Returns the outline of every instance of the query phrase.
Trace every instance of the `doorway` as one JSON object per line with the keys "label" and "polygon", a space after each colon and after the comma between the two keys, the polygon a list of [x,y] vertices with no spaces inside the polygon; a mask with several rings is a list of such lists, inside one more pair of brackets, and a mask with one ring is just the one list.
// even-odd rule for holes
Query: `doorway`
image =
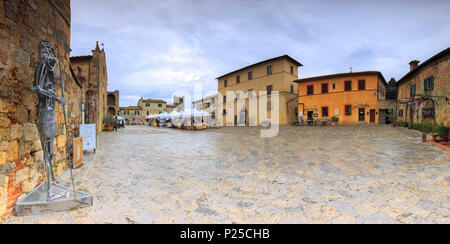
{"label": "doorway", "polygon": [[360,121],[365,121],[365,108],[359,108],[359,114],[358,112],[359,116],[359,121],[362,122]]}
{"label": "doorway", "polygon": [[375,121],[375,117],[376,113],[375,109],[371,109],[370,112],[370,123],[374,123]]}
{"label": "doorway", "polygon": [[307,114],[307,120],[313,120],[313,111],[308,111]]}

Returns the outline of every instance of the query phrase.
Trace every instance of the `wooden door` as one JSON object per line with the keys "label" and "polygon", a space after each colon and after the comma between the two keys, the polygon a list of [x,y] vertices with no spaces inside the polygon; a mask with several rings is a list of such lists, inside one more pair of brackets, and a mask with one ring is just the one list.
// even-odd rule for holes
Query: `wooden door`
{"label": "wooden door", "polygon": [[373,123],[375,122],[375,116],[376,112],[375,109],[371,109],[370,112],[370,122]]}
{"label": "wooden door", "polygon": [[365,108],[359,108],[359,114],[358,112],[359,116],[359,121],[365,121]]}

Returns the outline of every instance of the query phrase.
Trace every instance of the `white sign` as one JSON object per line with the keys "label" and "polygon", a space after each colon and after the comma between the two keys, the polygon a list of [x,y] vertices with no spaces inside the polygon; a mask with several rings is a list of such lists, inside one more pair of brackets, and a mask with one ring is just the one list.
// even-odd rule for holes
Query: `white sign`
{"label": "white sign", "polygon": [[83,150],[87,150],[96,149],[96,124],[81,124],[80,127],[80,137],[84,138],[83,139]]}
{"label": "white sign", "polygon": [[303,117],[303,112],[299,112],[299,117]]}

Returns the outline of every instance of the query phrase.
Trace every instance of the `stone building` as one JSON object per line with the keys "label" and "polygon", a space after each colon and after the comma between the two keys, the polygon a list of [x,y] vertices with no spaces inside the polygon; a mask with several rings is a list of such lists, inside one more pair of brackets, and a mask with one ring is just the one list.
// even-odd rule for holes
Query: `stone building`
{"label": "stone building", "polygon": [[415,123],[419,123],[440,125],[442,122],[445,126],[450,127],[450,47],[435,55],[419,65],[419,61],[415,60],[410,62],[410,71],[397,82],[398,92],[398,105],[397,109],[398,117],[398,121],[403,121]]}
{"label": "stone building", "polygon": [[136,125],[143,124],[145,120],[145,116],[143,116],[143,108],[140,106],[130,106],[126,107],[120,107],[119,112],[119,116],[120,116],[126,119],[126,124]]}
{"label": "stone building", "polygon": [[299,97],[298,98],[298,110],[301,116],[304,121],[314,121],[329,120],[334,116],[339,118],[339,123],[385,123],[386,109],[385,107],[380,108],[380,101],[385,101],[386,89],[387,84],[381,72],[375,71],[365,71],[361,72],[342,73],[313,77],[304,78],[296,80],[298,84]]}
{"label": "stone building", "polygon": [[[293,81],[298,78],[298,67],[303,65],[288,55],[281,56],[259,62],[228,73],[217,78],[218,82],[218,87],[219,99],[223,97],[223,123],[226,124],[227,103],[230,98],[233,102],[232,98],[226,96],[227,91],[241,91],[238,99],[235,95],[234,110],[234,124],[236,125],[239,117],[239,122],[245,120],[245,125],[249,124],[249,108],[249,96],[255,96],[260,99],[260,91],[267,91],[267,110],[271,110],[271,91],[279,91],[279,124],[288,124],[297,118],[297,104],[296,100],[298,96],[298,87]],[[245,101],[245,108],[241,111],[237,111],[237,104],[240,99]],[[258,125],[262,122],[262,118],[259,118],[259,111],[256,115]],[[271,113],[267,113],[269,119]]]}
{"label": "stone building", "polygon": [[119,92],[120,91],[116,90],[112,92],[107,92],[107,115],[113,117],[111,116],[115,116],[119,114]]}
{"label": "stone building", "polygon": [[[44,180],[43,175],[43,153],[36,124],[37,120],[36,113],[37,95],[31,90],[34,80],[34,71],[39,61],[38,52],[39,41],[43,40],[51,43],[55,48],[55,58],[60,52],[61,78],[59,63],[57,63],[55,72],[58,80],[64,81],[68,127],[68,134],[70,138],[66,138],[65,134],[63,109],[58,102],[55,107],[56,139],[54,147],[55,171],[58,176],[67,166],[67,142],[79,135],[78,126],[81,122],[81,103],[84,92],[84,84],[74,78],[70,66],[70,23],[71,17],[70,0],[46,1],[0,0],[0,220],[12,213],[12,208],[19,197],[28,192]],[[59,85],[55,85],[56,93],[61,96]],[[53,12],[51,3],[55,3]]]}
{"label": "stone building", "polygon": [[104,48],[100,49],[98,41],[94,50],[92,50],[92,55],[69,57],[74,71],[79,81],[88,83],[88,88],[85,101],[85,123],[96,123],[98,132],[103,131],[103,120],[107,113],[107,86],[108,80],[106,62],[106,58]]}
{"label": "stone building", "polygon": [[167,104],[166,106],[166,110],[169,114],[170,113],[175,110],[176,110],[177,105],[176,107],[176,105]]}
{"label": "stone building", "polygon": [[139,106],[143,109],[143,113],[141,114],[143,117],[147,116],[151,114],[157,114],[167,112],[167,105],[166,101],[159,99],[145,99],[141,98],[138,102],[137,106]]}

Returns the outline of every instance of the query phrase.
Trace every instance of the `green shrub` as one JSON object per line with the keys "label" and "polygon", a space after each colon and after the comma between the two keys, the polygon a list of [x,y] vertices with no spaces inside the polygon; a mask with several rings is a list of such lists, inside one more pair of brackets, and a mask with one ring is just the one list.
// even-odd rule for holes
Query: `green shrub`
{"label": "green shrub", "polygon": [[444,137],[448,137],[449,133],[449,130],[450,128],[444,127],[442,122],[440,126],[439,125],[438,131],[439,137],[443,138]]}
{"label": "green shrub", "polygon": [[105,126],[111,125],[115,126],[113,125],[117,125],[117,121],[114,117],[108,116],[104,118],[103,121],[103,122]]}
{"label": "green shrub", "polygon": [[[404,127],[407,126],[409,130],[410,129],[418,130],[425,133],[439,133],[443,135],[448,135],[449,128],[443,126],[443,124],[440,126],[428,124],[410,123],[404,122],[400,122],[399,121],[398,126]],[[442,137],[444,136],[439,136]]]}
{"label": "green shrub", "polygon": [[408,122],[400,121],[396,124],[400,127],[408,127]]}
{"label": "green shrub", "polygon": [[339,118],[335,116],[333,116],[332,118],[331,116],[331,121],[334,122],[338,122],[339,120]]}

